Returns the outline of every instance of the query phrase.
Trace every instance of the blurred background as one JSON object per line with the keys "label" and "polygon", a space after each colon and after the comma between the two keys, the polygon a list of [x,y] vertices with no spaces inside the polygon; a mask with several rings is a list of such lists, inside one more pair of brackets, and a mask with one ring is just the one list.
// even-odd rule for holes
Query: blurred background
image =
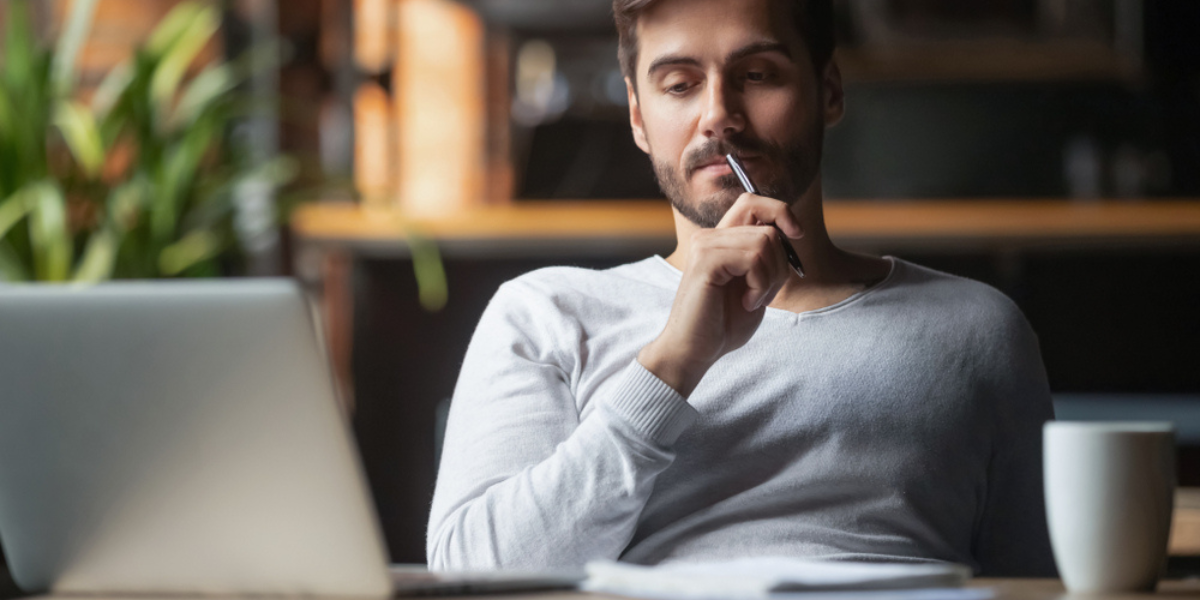
{"label": "blurred background", "polygon": [[[425,527],[446,407],[474,324],[499,283],[532,269],[558,263],[600,268],[672,251],[674,229],[647,159],[633,144],[608,0],[7,0],[0,11],[5,31],[0,122],[0,274],[5,280],[101,280],[113,277],[293,275],[305,282],[320,305],[342,397],[352,417],[394,561],[424,562]],[[1019,303],[1039,335],[1060,418],[1171,420],[1180,428],[1180,484],[1200,486],[1200,35],[1200,1],[1181,0],[835,0],[839,45],[836,57],[847,83],[847,118],[827,134],[823,166],[831,234],[849,249],[899,257],[995,285]]]}

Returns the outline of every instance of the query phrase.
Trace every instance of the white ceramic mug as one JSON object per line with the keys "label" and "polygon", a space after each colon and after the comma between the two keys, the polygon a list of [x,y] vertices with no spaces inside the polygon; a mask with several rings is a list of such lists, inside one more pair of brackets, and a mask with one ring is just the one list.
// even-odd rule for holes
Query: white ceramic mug
{"label": "white ceramic mug", "polygon": [[1067,589],[1073,592],[1096,592],[1153,590],[1164,569],[1173,507],[1175,480],[1175,433],[1172,423],[1050,422],[1044,425],[1044,470],[1047,517],[1056,565]]}

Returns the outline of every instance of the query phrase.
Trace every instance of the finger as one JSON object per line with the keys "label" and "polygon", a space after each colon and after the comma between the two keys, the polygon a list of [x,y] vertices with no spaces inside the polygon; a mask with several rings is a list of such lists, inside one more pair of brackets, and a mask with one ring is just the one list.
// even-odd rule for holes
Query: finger
{"label": "finger", "polygon": [[790,268],[785,246],[790,244],[785,236],[779,233],[773,226],[745,226],[723,229],[704,230],[705,239],[699,244],[694,243],[697,247],[701,245],[711,248],[730,248],[765,247],[771,255],[776,257],[778,264],[782,265],[783,280],[789,278],[792,272]]}
{"label": "finger", "polygon": [[[750,268],[752,257],[769,254],[763,251],[763,235],[755,232],[751,232],[728,236],[715,237],[704,241],[693,248],[693,256],[688,269],[699,274],[711,275],[726,274],[730,277],[744,277]],[[717,277],[713,282],[721,286],[727,279],[723,277]]]}
{"label": "finger", "polygon": [[[701,234],[693,237],[692,245],[699,250],[710,249],[761,249],[772,252],[777,249],[782,252],[783,238],[773,226],[764,225],[742,226],[732,228],[703,230]],[[783,254],[785,262],[787,254]]]}
{"label": "finger", "polygon": [[790,238],[796,239],[803,236],[803,230],[798,221],[785,203],[775,199],[744,192],[724,215],[717,228],[765,224],[775,224]]}
{"label": "finger", "polygon": [[[742,295],[742,306],[748,312],[752,312],[769,302],[768,297],[772,296],[775,289],[769,260],[763,260],[764,257],[755,255],[750,260],[749,268],[744,276],[745,290]],[[756,254],[748,252],[748,256]]]}
{"label": "finger", "polygon": [[[786,256],[780,244],[781,240],[777,233],[771,228],[768,238],[761,242],[763,246],[759,252],[761,268],[752,270],[747,276],[748,288],[743,300],[746,305],[756,308],[769,304],[785,284],[790,277],[791,273]],[[751,276],[759,276],[761,280],[751,281]]]}
{"label": "finger", "polygon": [[692,236],[692,262],[703,275],[704,281],[716,287],[723,287],[735,277],[745,277],[749,286],[743,289],[743,303],[748,311],[770,302],[791,276],[781,235],[773,227],[757,226],[720,229],[703,229]]}
{"label": "finger", "polygon": [[757,225],[763,222],[761,217],[771,214],[771,204],[784,204],[778,200],[750,193],[744,191],[727,211],[718,224],[717,228]]}
{"label": "finger", "polygon": [[759,224],[719,229],[708,229],[700,230],[693,238],[693,245],[699,248],[714,248],[745,249],[765,245],[764,240],[776,235],[775,229],[768,225]]}
{"label": "finger", "polygon": [[748,311],[754,311],[771,300],[788,278],[787,264],[777,233],[773,227],[741,227],[723,230],[714,230],[699,240],[696,246],[700,260],[696,265],[706,271],[708,283],[722,288],[735,278],[744,278],[745,285],[740,295],[743,307]]}
{"label": "finger", "polygon": [[699,251],[721,248],[728,249],[759,249],[763,255],[776,258],[778,264],[783,265],[783,273],[787,273],[788,261],[785,246],[789,242],[772,226],[757,225],[759,226],[745,226],[723,229],[714,229],[702,230],[693,236],[692,245]]}

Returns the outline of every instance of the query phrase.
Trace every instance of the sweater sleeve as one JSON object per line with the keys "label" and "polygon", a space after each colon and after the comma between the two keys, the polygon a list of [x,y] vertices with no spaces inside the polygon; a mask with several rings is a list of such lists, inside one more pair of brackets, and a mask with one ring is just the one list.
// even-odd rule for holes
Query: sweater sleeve
{"label": "sweater sleeve", "polygon": [[673,461],[672,443],[698,415],[685,399],[633,360],[588,402],[595,405],[582,414],[570,381],[580,359],[579,329],[546,295],[516,281],[503,285],[482,317],[467,352],[453,396],[427,534],[427,558],[431,570],[520,569],[574,569],[596,558],[616,559],[629,543],[657,475]]}
{"label": "sweater sleeve", "polygon": [[995,409],[991,458],[988,473],[987,491],[981,520],[975,539],[975,555],[983,576],[1054,577],[1056,571],[1050,546],[1043,493],[1042,429],[1044,422],[1054,419],[1053,405],[1036,335],[1019,310],[1013,305],[1011,312],[1001,327],[996,347],[980,356],[987,362],[993,397],[989,399]]}

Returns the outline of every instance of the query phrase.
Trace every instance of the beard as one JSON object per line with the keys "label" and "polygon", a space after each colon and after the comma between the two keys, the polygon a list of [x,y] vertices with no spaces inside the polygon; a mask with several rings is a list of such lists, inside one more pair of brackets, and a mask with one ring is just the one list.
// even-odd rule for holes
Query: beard
{"label": "beard", "polygon": [[710,140],[687,154],[684,161],[684,171],[682,175],[672,166],[651,156],[651,160],[659,187],[677,211],[691,222],[703,228],[715,228],[740,195],[745,191],[734,173],[722,176],[716,180],[719,190],[700,198],[691,198],[687,191],[687,183],[701,166],[728,153],[740,154],[745,153],[757,154],[768,164],[774,166],[778,175],[766,181],[756,181],[760,195],[780,200],[791,206],[812,184],[818,172],[824,128],[818,122],[811,140],[802,139],[793,144],[784,146],[741,135],[722,140]]}

